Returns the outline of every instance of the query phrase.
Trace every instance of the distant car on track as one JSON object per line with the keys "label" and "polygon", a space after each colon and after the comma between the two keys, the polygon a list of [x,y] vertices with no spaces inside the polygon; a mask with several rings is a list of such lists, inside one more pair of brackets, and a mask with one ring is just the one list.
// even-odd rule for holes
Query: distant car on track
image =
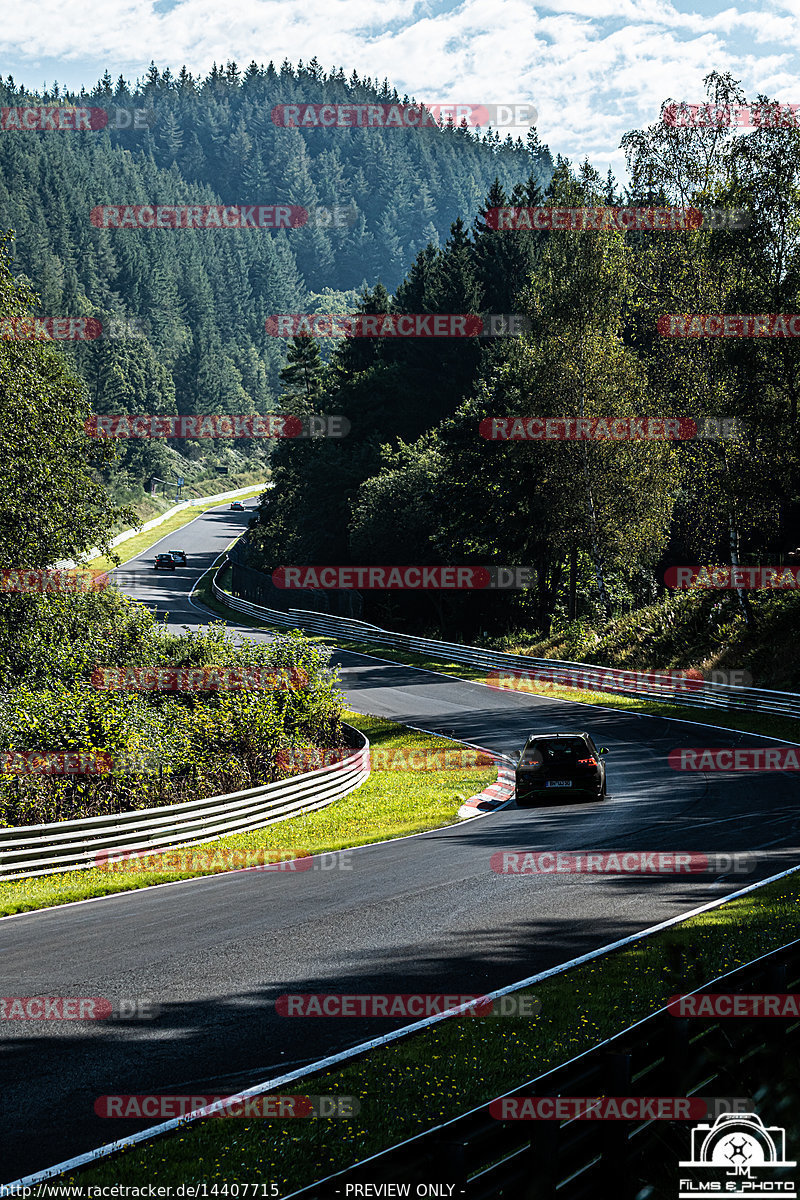
{"label": "distant car on track", "polygon": [[172,553],[159,553],[154,560],[154,569],[169,569],[176,570],[177,564],[172,554]]}
{"label": "distant car on track", "polygon": [[601,799],[606,795],[606,767],[601,757],[609,752],[605,747],[598,748],[587,732],[563,732],[554,734],[534,735],[530,737],[521,753],[516,770],[516,801],[518,806],[525,806],[537,800],[579,797]]}
{"label": "distant car on track", "polygon": [[178,565],[187,565],[187,556],[185,550],[175,549],[171,549],[169,553]]}
{"label": "distant car on track", "polygon": [[233,501],[230,506],[230,510],[235,511],[246,511],[244,504],[240,501]]}

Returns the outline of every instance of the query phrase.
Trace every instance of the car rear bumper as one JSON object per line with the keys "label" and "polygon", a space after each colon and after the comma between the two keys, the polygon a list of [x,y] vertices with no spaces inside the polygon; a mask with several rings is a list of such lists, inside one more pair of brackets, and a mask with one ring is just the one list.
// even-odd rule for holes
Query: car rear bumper
{"label": "car rear bumper", "polygon": [[538,781],[534,784],[517,776],[515,793],[517,806],[523,806],[527,803],[541,802],[546,800],[557,803],[560,797],[571,799],[578,797],[594,798],[600,795],[602,791],[602,778],[596,777],[575,782],[571,787],[550,787],[546,786],[547,781]]}

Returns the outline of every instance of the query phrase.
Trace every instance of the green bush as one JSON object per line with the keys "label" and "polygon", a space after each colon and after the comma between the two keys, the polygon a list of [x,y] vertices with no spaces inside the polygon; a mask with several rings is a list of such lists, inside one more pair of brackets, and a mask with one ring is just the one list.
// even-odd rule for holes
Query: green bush
{"label": "green bush", "polygon": [[[94,615],[101,618],[69,655],[65,633],[74,617],[56,604],[60,618],[51,641],[13,691],[0,698],[0,752],[7,754],[73,752],[88,755],[102,750],[113,765],[111,770],[73,775],[20,770],[22,759],[4,759],[5,771],[0,774],[0,825],[16,826],[144,808],[248,788],[280,779],[289,772],[275,761],[280,750],[342,744],[343,701],[327,663],[328,653],[298,633],[279,635],[265,646],[249,642],[237,647],[219,624],[204,632],[177,636],[134,610],[141,606],[104,596],[95,600]],[[292,685],[275,689],[186,693],[106,691],[92,686],[91,673],[98,667],[234,667],[292,680]],[[59,668],[45,684],[38,675],[47,656]],[[105,620],[113,614],[122,617],[114,635]]]}
{"label": "green bush", "polygon": [[97,663],[120,664],[135,661],[142,666],[154,664],[159,649],[156,619],[144,606],[128,599],[113,587],[100,591],[60,593],[56,592],[0,595],[0,687],[7,688],[21,681],[72,684],[82,679],[88,680]]}

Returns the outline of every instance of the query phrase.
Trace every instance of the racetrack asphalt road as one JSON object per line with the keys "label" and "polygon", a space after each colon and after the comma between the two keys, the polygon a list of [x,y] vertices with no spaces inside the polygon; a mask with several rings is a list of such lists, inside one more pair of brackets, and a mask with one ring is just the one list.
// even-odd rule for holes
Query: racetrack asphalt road
{"label": "racetrack asphalt road", "polygon": [[[114,1000],[146,997],[162,1007],[154,1021],[10,1021],[3,1030],[3,1109],[0,1179],[10,1181],[155,1123],[95,1117],[94,1099],[108,1093],[220,1094],[235,1091],[409,1022],[376,1018],[284,1018],[275,1013],[274,999],[285,992],[481,993],[507,985],[794,865],[800,840],[797,780],[788,773],[682,774],[669,769],[667,753],[676,746],[770,745],[755,737],[590,706],[510,693],[342,650],[333,654],[351,707],[435,730],[508,754],[532,731],[583,728],[609,749],[607,801],[527,809],[509,808],[444,830],[353,850],[338,858],[342,868],[291,873],[235,872],[0,920],[4,996],[102,996]],[[203,515],[123,567],[125,590],[160,610],[176,629],[203,624],[203,613],[186,601],[191,585],[249,520],[225,507]],[[757,868],[746,876],[503,875],[492,872],[489,859],[498,850],[756,852]],[[153,554],[173,546],[186,548],[190,565],[173,573],[152,571]],[[264,638],[270,634],[232,625],[242,636]]]}

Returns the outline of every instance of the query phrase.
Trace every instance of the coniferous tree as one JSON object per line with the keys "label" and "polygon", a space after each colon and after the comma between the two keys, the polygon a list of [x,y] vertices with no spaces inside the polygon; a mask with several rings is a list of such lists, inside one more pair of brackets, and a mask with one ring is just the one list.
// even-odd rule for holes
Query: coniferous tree
{"label": "coniferous tree", "polygon": [[298,400],[303,404],[305,411],[311,411],[321,393],[324,370],[318,343],[310,336],[298,336],[293,338],[288,348],[286,364],[280,371],[280,379],[284,386],[284,395],[293,400]]}

